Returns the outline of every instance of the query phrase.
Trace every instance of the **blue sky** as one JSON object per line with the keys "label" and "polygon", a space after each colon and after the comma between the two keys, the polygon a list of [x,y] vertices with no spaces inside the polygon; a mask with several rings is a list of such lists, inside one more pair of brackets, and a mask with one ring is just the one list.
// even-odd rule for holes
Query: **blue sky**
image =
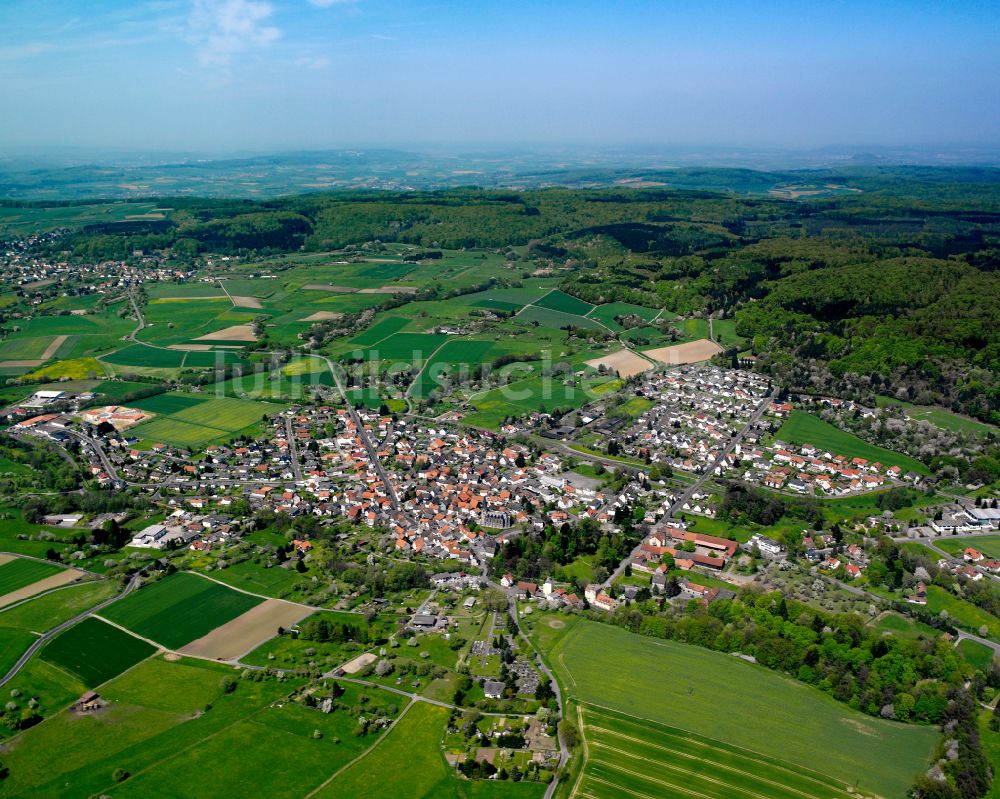
{"label": "blue sky", "polygon": [[809,148],[827,145],[1000,144],[1000,2],[897,2],[893,0],[772,2],[528,0],[489,1],[329,0],[0,0],[0,146],[41,145],[111,146],[150,149],[257,150],[434,143],[536,143],[738,145]]}

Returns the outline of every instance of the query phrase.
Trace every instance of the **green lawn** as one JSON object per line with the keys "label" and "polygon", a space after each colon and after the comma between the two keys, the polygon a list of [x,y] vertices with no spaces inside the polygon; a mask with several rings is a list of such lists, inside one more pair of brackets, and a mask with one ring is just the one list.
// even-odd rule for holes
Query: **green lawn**
{"label": "green lawn", "polygon": [[795,680],[731,656],[683,644],[641,637],[612,626],[583,622],[573,626],[555,645],[548,656],[573,700],[674,727],[733,746],[753,750],[770,759],[820,772],[844,784],[860,783],[861,788],[889,796],[902,796],[911,779],[924,768],[937,738],[936,729],[906,725],[870,718]]}
{"label": "green lawn", "polygon": [[58,573],[62,571],[62,567],[51,563],[24,558],[17,558],[0,566],[0,597]]}
{"label": "green lawn", "polygon": [[88,687],[94,688],[121,673],[154,653],[155,647],[99,619],[90,617],[61,633],[44,646],[39,655],[42,659],[75,675]]}
{"label": "green lawn", "polygon": [[203,636],[262,602],[262,598],[240,592],[190,573],[178,573],[144,587],[104,610],[102,614],[107,619],[168,648],[177,649]]}
{"label": "green lawn", "polygon": [[448,713],[446,709],[416,701],[405,713],[390,733],[368,755],[345,771],[317,794],[317,799],[365,799],[377,797],[391,797],[397,799],[535,799],[544,795],[545,785],[539,783],[484,781],[471,781],[459,778],[447,765],[441,751],[441,742]]}
{"label": "green lawn", "polygon": [[873,462],[879,462],[886,466],[898,465],[905,472],[912,471],[921,474],[928,474],[928,468],[913,458],[872,445],[853,435],[825,422],[818,417],[803,411],[793,411],[774,436],[776,439],[796,445],[811,444],[819,449],[850,458],[861,457]]}

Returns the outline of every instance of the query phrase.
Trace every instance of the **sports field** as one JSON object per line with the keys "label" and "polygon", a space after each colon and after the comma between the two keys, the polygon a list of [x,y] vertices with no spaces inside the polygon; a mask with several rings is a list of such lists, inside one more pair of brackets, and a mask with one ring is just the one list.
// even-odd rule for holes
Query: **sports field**
{"label": "sports field", "polygon": [[775,435],[775,439],[797,445],[810,444],[822,450],[852,458],[859,457],[888,466],[897,465],[906,472],[911,471],[921,474],[928,474],[928,468],[911,457],[872,445],[855,436],[829,424],[818,417],[806,412],[797,410],[792,412]]}
{"label": "sports field", "polygon": [[612,799],[624,793],[642,797],[676,797],[695,796],[713,799],[845,799],[856,795],[850,785],[814,771],[709,738],[628,715],[583,704],[578,715],[586,742],[587,762],[573,795]]}
{"label": "sports field", "polygon": [[198,639],[263,602],[262,598],[243,593],[190,573],[178,573],[144,587],[102,611],[102,615],[109,620],[170,649],[177,649]]}
{"label": "sports field", "polygon": [[42,659],[75,675],[89,688],[93,688],[118,675],[155,652],[155,647],[97,618],[89,617],[57,636],[42,649],[40,655]]}
{"label": "sports field", "polygon": [[[663,735],[691,734],[693,738],[722,743],[718,753],[709,753],[704,759],[704,771],[721,780],[713,764],[731,756],[733,747],[752,751],[772,768],[777,764],[797,772],[819,772],[843,787],[858,785],[860,790],[886,796],[902,796],[915,775],[924,769],[938,738],[936,729],[879,720],[854,711],[825,694],[791,678],[725,654],[670,641],[642,637],[608,625],[581,622],[571,626],[549,651],[549,658],[571,698],[584,704],[585,710],[612,711],[632,718],[642,726],[648,721],[673,727]],[[736,791],[743,784],[734,773],[726,789]],[[620,789],[609,790],[597,795],[628,795]],[[647,785],[641,796],[659,795]]]}

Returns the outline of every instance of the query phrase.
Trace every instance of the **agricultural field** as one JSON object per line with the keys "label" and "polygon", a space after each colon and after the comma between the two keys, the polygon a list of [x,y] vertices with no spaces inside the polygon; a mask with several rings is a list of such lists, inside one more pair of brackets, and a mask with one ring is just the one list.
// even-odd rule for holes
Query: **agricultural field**
{"label": "agricultural field", "polygon": [[72,585],[37,597],[0,612],[0,629],[15,629],[39,633],[43,633],[102,601],[111,597],[116,591],[115,582],[108,580],[98,580]]}
{"label": "agricultural field", "polygon": [[39,655],[43,660],[76,676],[89,688],[93,688],[117,676],[154,653],[157,649],[150,644],[94,617],[89,617],[58,635],[44,646]]}
{"label": "agricultural field", "polygon": [[[227,693],[220,682],[234,674],[231,668],[204,661],[149,659],[101,687],[100,694],[109,703],[98,713],[79,714],[67,709],[14,739],[3,756],[11,774],[3,786],[8,794],[41,797],[107,795],[112,796],[188,797],[199,799],[226,794],[219,781],[228,780],[228,790],[239,790],[242,794],[301,798],[327,772],[370,745],[371,738],[356,739],[349,732],[357,720],[347,713],[300,715],[271,705],[302,683],[296,679],[241,682],[234,692]],[[125,770],[134,777],[123,784],[113,779],[116,768]],[[327,733],[321,740],[311,738],[316,727]]]}
{"label": "agricultural field", "polygon": [[707,339],[701,339],[685,343],[643,350],[644,355],[666,365],[677,365],[697,363],[708,360],[723,350],[718,344]]}
{"label": "agricultural field", "polygon": [[169,649],[178,649],[204,636],[262,603],[263,598],[244,593],[190,573],[177,573],[138,590],[103,610],[101,615],[108,620]]}
{"label": "agricultural field", "polygon": [[0,628],[0,676],[5,675],[15,664],[21,656],[37,638],[33,633],[24,630],[7,628]]}
{"label": "agricultural field", "polygon": [[[911,726],[871,718],[852,710],[819,691],[783,675],[724,654],[679,643],[642,637],[608,625],[584,622],[571,626],[547,653],[569,695],[585,708],[617,713],[642,723],[646,720],[671,727],[665,734],[690,733],[692,738],[723,744],[704,758],[706,762],[723,762],[738,749],[750,750],[767,760],[770,767],[817,772],[846,789],[849,785],[884,796],[901,796],[914,776],[924,768],[938,737],[935,728]],[[720,712],[720,696],[740,697]],[[738,790],[741,784],[740,777],[733,773],[727,790]],[[536,629],[543,629],[554,618],[536,621]]]}
{"label": "agricultural field", "polygon": [[277,599],[266,599],[239,616],[186,645],[180,650],[184,654],[216,660],[237,660],[276,635],[278,629],[288,629],[313,613],[313,608]]}
{"label": "agricultural field", "polygon": [[363,799],[367,797],[397,797],[401,799],[428,797],[437,799],[538,799],[544,794],[546,786],[539,783],[482,780],[472,781],[459,778],[446,763],[441,751],[441,741],[448,716],[446,709],[420,702],[413,702],[384,739],[362,759],[338,775],[316,794],[316,799]]}
{"label": "agricultural field", "polygon": [[851,782],[836,780],[820,772],[790,764],[781,758],[765,756],[754,750],[737,747],[684,730],[589,705],[582,705],[579,716],[587,748],[587,761],[576,789],[578,795],[612,799],[621,795],[652,796],[695,795],[712,799],[754,799],[765,796],[769,799],[847,799],[856,795]]}
{"label": "agricultural field", "polygon": [[182,351],[148,346],[141,344],[132,344],[100,358],[103,362],[118,366],[133,366],[147,368],[162,368],[167,369],[180,368],[186,354]]}
{"label": "agricultural field", "polygon": [[133,427],[134,434],[148,441],[161,442],[183,447],[198,447],[214,442],[227,440],[239,432],[260,422],[263,416],[279,412],[285,406],[227,397],[213,398],[170,392],[139,401],[133,406],[159,414],[152,419]]}
{"label": "agricultural field", "polygon": [[48,562],[26,558],[16,558],[6,555],[0,555],[0,607],[4,607],[23,600],[42,592],[65,585],[82,577],[82,572],[74,569],[67,569]]}
{"label": "agricultural field", "polygon": [[599,322],[590,318],[539,305],[529,305],[515,317],[520,321],[525,322],[536,323],[540,326],[555,329],[560,329],[570,326],[577,328],[582,328],[600,330],[608,330]]}
{"label": "agricultural field", "polygon": [[556,289],[552,291],[533,303],[534,305],[570,314],[585,316],[596,308],[592,304]]}
{"label": "agricultural field", "polygon": [[911,457],[875,446],[822,420],[818,417],[806,412],[797,410],[792,412],[774,436],[778,440],[797,445],[811,444],[819,449],[851,458],[858,457],[864,458],[872,462],[880,462],[885,466],[897,465],[906,472],[912,471],[924,475],[928,473],[927,467]]}

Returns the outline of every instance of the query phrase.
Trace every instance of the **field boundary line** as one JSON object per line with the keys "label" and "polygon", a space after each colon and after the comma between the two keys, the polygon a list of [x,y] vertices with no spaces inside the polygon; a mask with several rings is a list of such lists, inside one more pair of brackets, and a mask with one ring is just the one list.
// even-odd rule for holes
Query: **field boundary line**
{"label": "field boundary line", "polygon": [[95,618],[105,623],[122,631],[135,638],[154,646],[159,651],[171,653],[175,653],[175,651],[153,640],[139,634],[123,626],[104,617],[97,613],[93,613],[90,618]]}
{"label": "field boundary line", "polygon": [[[606,706],[578,699],[579,705],[593,707],[643,722],[650,722],[661,727],[671,728],[661,722],[646,717],[638,716]],[[718,742],[739,752],[747,752],[757,757],[752,759],[761,758],[766,761],[769,756],[761,752],[721,741]],[[809,767],[793,764],[797,768],[811,773],[817,781],[830,780],[828,776]],[[686,728],[675,727],[675,729],[693,736],[699,736],[699,734]],[[697,737],[689,740],[697,741]]]}
{"label": "field boundary line", "polygon": [[[655,799],[654,796],[623,787],[617,784],[593,775],[588,775],[587,778],[594,781],[639,798],[640,799]],[[707,799],[712,798],[701,794],[696,794],[679,787],[679,790]]]}
{"label": "field boundary line", "polygon": [[[682,785],[655,778],[647,774],[630,772],[612,763],[601,761],[595,761],[595,764],[614,772],[640,778],[672,790],[676,790],[703,799],[714,799],[710,795]],[[732,787],[717,780],[695,774],[699,777],[725,788]],[[748,792],[751,796],[756,796],[760,799],[770,799],[758,794]],[[615,787],[621,790],[629,790],[616,784]],[[656,764],[665,768],[666,764]],[[694,772],[681,772],[687,774],[694,774]]]}
{"label": "field boundary line", "polygon": [[[591,729],[597,730],[630,741],[689,760],[701,762],[702,759],[695,755],[665,746],[653,744],[631,736],[627,736],[607,729],[591,725]],[[754,778],[780,789],[811,799],[815,799],[816,793],[808,793],[783,783],[755,774]],[[594,741],[594,745],[629,757],[655,762],[650,759],[638,756],[600,741]],[[718,769],[739,774],[744,774],[742,770],[734,766],[713,762],[713,766]],[[756,759],[745,758],[750,761],[764,765],[772,765]],[[822,787],[832,790],[838,790],[832,786],[826,785]],[[784,771],[790,771],[777,764],[773,764]],[[706,747],[710,753],[712,748]],[[810,779],[807,775],[805,779]]]}
{"label": "field boundary line", "polygon": [[231,589],[238,592],[265,600],[273,600],[295,605],[315,611],[313,612],[324,611],[339,613],[347,613],[360,616],[365,615],[359,611],[347,610],[335,610],[328,608],[320,607],[281,598],[267,596],[246,590],[229,584],[198,571],[185,571],[182,573],[188,573]]}
{"label": "field boundary line", "polygon": [[347,769],[359,762],[369,755],[375,748],[385,740],[397,724],[409,711],[417,702],[411,701],[402,711],[379,738],[369,747],[352,760],[337,770],[322,783],[306,795],[303,799],[310,799],[330,784]]}
{"label": "field boundary line", "polygon": [[[73,582],[63,585],[51,588],[39,593],[0,608],[0,615],[27,603],[69,588],[78,587],[82,585],[96,584],[102,581],[86,581],[82,582]],[[38,631],[30,630],[28,631],[38,635],[42,635],[45,631],[40,632]]]}
{"label": "field boundary line", "polygon": [[[686,777],[693,776],[716,785],[726,788],[730,788],[757,799],[770,799],[770,797],[747,787],[736,787],[727,781],[712,777],[675,763],[663,762],[604,744],[594,741],[595,747],[608,751],[618,757],[641,761],[659,769],[671,772]],[[776,783],[765,779],[764,781],[779,788],[804,796],[815,799],[816,794],[805,794],[782,784]],[[654,777],[644,774],[640,774],[641,778],[657,781]],[[594,761],[608,766],[604,761],[599,759]],[[713,763],[713,768],[720,768],[719,764]],[[761,779],[754,774],[754,779]],[[731,771],[735,769],[726,769]]]}
{"label": "field boundary line", "polygon": [[577,713],[577,721],[580,732],[583,752],[583,760],[576,781],[570,794],[570,799],[576,796],[590,760],[589,746],[587,741],[582,707],[578,704],[576,709]]}

